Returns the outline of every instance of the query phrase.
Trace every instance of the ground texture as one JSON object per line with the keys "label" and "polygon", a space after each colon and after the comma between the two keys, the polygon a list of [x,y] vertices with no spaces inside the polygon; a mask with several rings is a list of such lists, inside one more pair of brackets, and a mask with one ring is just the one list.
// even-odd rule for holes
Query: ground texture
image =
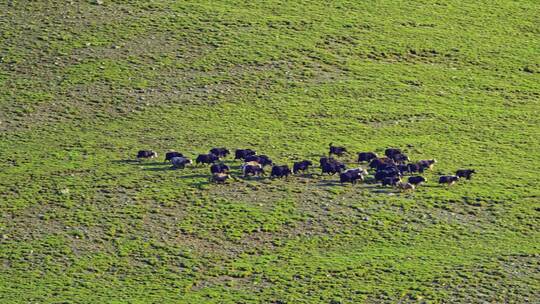
{"label": "ground texture", "polygon": [[[0,303],[536,303],[540,302],[540,24],[538,1],[168,1],[5,1],[0,4]],[[413,193],[404,194],[372,184],[340,186],[335,177],[319,176],[318,170],[286,180],[238,179],[222,186],[209,183],[207,166],[172,171],[160,158],[166,150],[175,149],[192,156],[216,146],[254,149],[283,164],[306,158],[316,162],[331,141],[355,151],[381,151],[387,147],[401,147],[414,159],[437,158],[437,167],[426,175],[430,182]],[[478,175],[449,189],[435,184],[437,175],[453,173],[457,168],[476,168]],[[158,150],[159,160],[133,162],[137,149]],[[354,166],[354,153],[341,158]],[[228,159],[236,174],[239,163]]]}

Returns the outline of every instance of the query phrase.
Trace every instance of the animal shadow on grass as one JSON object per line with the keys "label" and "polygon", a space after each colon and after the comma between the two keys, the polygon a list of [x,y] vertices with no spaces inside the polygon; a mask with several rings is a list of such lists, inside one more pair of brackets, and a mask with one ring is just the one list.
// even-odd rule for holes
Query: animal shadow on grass
{"label": "animal shadow on grass", "polygon": [[381,185],[377,183],[364,183],[362,184],[364,188],[369,190],[371,191],[375,191],[379,189],[381,189]]}
{"label": "animal shadow on grass", "polygon": [[144,168],[143,171],[166,171],[173,170],[175,169],[169,166],[165,167],[156,167],[148,168]]}
{"label": "animal shadow on grass", "polygon": [[251,181],[260,182],[273,179],[268,176],[247,176],[239,175],[235,177],[238,180],[247,181]]}
{"label": "animal shadow on grass", "polygon": [[297,175],[295,176],[299,178],[312,179],[316,179],[315,173],[302,173],[304,174]]}
{"label": "animal shadow on grass", "polygon": [[397,191],[393,188],[377,187],[372,189],[371,188],[371,192],[376,193],[382,193],[387,194],[400,192],[398,191]]}
{"label": "animal shadow on grass", "polygon": [[203,177],[207,178],[210,176],[207,174],[192,174],[190,175],[184,175],[178,176],[178,178],[183,179],[199,178],[203,178]]}
{"label": "animal shadow on grass", "polygon": [[124,159],[122,160],[114,160],[110,161],[113,163],[130,164],[140,164],[141,162],[140,160],[128,159]]}
{"label": "animal shadow on grass", "polygon": [[133,162],[128,162],[128,163],[136,165],[145,166],[157,166],[161,165],[161,166],[170,164],[167,162],[160,162],[152,161],[154,162],[138,161],[131,161]]}
{"label": "animal shadow on grass", "polygon": [[341,183],[337,180],[322,180],[317,183],[317,185],[320,187],[331,187],[339,185],[341,185]]}
{"label": "animal shadow on grass", "polygon": [[431,188],[438,188],[445,187],[445,186],[443,183],[442,185],[437,183],[433,183],[429,184],[424,183],[417,187],[426,188],[424,187]]}

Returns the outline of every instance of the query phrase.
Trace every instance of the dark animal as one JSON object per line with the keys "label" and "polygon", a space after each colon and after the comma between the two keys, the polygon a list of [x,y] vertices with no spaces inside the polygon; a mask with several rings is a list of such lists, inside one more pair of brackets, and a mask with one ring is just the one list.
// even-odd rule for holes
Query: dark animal
{"label": "dark animal", "polygon": [[396,167],[402,175],[407,174],[405,173],[409,173],[408,166],[404,164],[398,164]]}
{"label": "dark animal", "polygon": [[332,158],[321,158],[320,162],[321,164],[322,174],[327,173],[330,175],[333,175],[342,171],[346,169],[346,166],[342,163]]}
{"label": "dark animal", "polygon": [[424,168],[418,164],[407,164],[407,168],[409,173],[414,173],[419,172],[417,173],[422,173],[424,172]]}
{"label": "dark animal", "polygon": [[222,147],[224,148],[212,148],[210,151],[210,153],[215,155],[221,158],[225,157],[230,154],[230,151],[226,148]]}
{"label": "dark animal", "polygon": [[192,162],[191,160],[184,157],[175,157],[171,159],[171,162],[174,169],[181,169],[185,168],[185,165],[193,163]]}
{"label": "dark animal", "polygon": [[417,186],[427,181],[424,177],[420,176],[412,176],[408,178],[408,183],[412,184],[413,185]]}
{"label": "dark animal", "polygon": [[341,164],[341,162],[337,160],[332,157],[324,157],[320,158],[319,162],[321,166],[326,163],[327,164]]}
{"label": "dark animal", "polygon": [[399,149],[393,148],[389,148],[385,150],[385,155],[390,158],[393,158],[393,156],[398,154],[402,154],[402,151]]}
{"label": "dark animal", "polygon": [[296,174],[300,171],[304,172],[308,170],[310,165],[311,166],[312,166],[312,162],[308,160],[304,160],[299,162],[294,162],[293,167],[293,173]]}
{"label": "dark animal", "polygon": [[456,176],[460,177],[461,178],[465,178],[468,180],[470,180],[472,178],[472,174],[474,174],[476,173],[474,169],[460,169],[456,171]]}
{"label": "dark animal", "polygon": [[343,156],[342,155],[347,152],[346,148],[344,147],[333,146],[333,145],[331,142],[329,145],[329,155],[333,155],[332,154],[339,156]]}
{"label": "dark animal", "polygon": [[418,165],[425,170],[426,169],[433,169],[434,164],[437,162],[435,159],[430,159],[432,160],[421,160],[417,162]]}
{"label": "dark animal", "polygon": [[137,154],[137,158],[144,158],[148,159],[155,158],[158,156],[157,152],[150,150],[139,150]]}
{"label": "dark animal", "polygon": [[183,153],[172,151],[165,153],[165,161],[169,161],[173,158],[176,157],[184,157]]}
{"label": "dark animal", "polygon": [[358,153],[358,162],[369,162],[374,159],[378,158],[377,154],[373,152],[362,152]]}
{"label": "dark animal", "polygon": [[244,177],[246,177],[250,175],[255,176],[264,175],[264,171],[261,165],[260,164],[250,165],[252,164],[242,165],[242,169]]}
{"label": "dark animal", "polygon": [[359,180],[363,181],[364,178],[363,173],[364,173],[362,169],[358,168],[356,169],[351,169],[347,170],[340,174],[340,183],[342,184],[346,182],[350,182],[352,184],[356,184],[357,180]]}
{"label": "dark animal", "polygon": [[226,180],[230,178],[230,175],[226,173],[213,173],[211,177],[211,181],[218,183],[225,183]]}
{"label": "dark animal", "polygon": [[233,159],[245,159],[247,156],[254,155],[257,153],[254,150],[248,149],[237,149],[235,152],[235,158]]}
{"label": "dark animal", "polygon": [[322,164],[335,162],[338,160],[333,159],[335,158],[329,157],[321,157],[319,161],[320,166],[322,167],[324,165]]}
{"label": "dark animal", "polygon": [[383,157],[384,158],[378,158],[374,159],[369,163],[369,167],[375,169],[379,170],[380,168],[385,167],[388,165],[394,165],[395,163],[391,158],[387,158]]}
{"label": "dark animal", "polygon": [[288,177],[291,173],[291,171],[288,165],[279,165],[281,166],[276,165],[272,167],[271,174],[270,176],[273,177],[280,177],[278,178],[284,177]]}
{"label": "dark animal", "polygon": [[201,163],[205,164],[209,164],[213,163],[218,160],[219,160],[219,157],[211,153],[209,154],[201,154],[197,156],[196,160],[196,164],[200,164]]}
{"label": "dark animal", "polygon": [[267,165],[272,165],[273,162],[272,161],[268,156],[264,155],[250,155],[246,157],[245,157],[244,161],[247,162],[255,161],[256,162],[262,165],[263,167]]}
{"label": "dark animal", "polygon": [[399,171],[395,170],[380,170],[382,171],[377,171],[374,176],[374,179],[377,181],[381,181],[389,177],[401,177],[401,175]]}
{"label": "dark animal", "polygon": [[376,168],[376,172],[383,171],[387,171],[400,172],[400,171],[397,165],[391,164],[381,164]]}
{"label": "dark animal", "polygon": [[385,177],[382,181],[382,186],[388,186],[386,185],[392,186],[396,186],[399,181],[400,183],[401,179],[400,177]]}
{"label": "dark animal", "polygon": [[210,168],[210,170],[212,174],[219,173],[228,173],[230,169],[228,166],[222,163],[218,164],[212,164]]}
{"label": "dark animal", "polygon": [[409,158],[406,154],[399,153],[401,154],[394,154],[391,158],[397,163],[403,163],[411,160]]}
{"label": "dark animal", "polygon": [[439,180],[439,184],[447,184],[447,186],[450,186],[457,182],[459,179],[459,177],[457,176],[440,176]]}

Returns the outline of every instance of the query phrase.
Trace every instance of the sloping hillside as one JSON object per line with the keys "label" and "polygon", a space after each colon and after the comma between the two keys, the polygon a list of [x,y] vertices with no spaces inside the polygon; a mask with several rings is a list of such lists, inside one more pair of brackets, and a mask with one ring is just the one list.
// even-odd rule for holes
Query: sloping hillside
{"label": "sloping hillside", "polygon": [[[0,4],[0,303],[531,303],[540,302],[540,36],[539,2],[533,1],[201,1],[5,1]],[[226,157],[235,178],[223,185],[210,183],[208,166],[191,166],[179,171],[162,162],[165,151],[175,149],[192,158],[214,147],[251,148],[283,165],[307,158],[317,164],[331,142],[352,151],[339,159],[356,168],[356,151],[374,151],[382,155],[386,147],[400,147],[414,160],[436,158],[435,169],[424,174],[429,182],[407,194],[370,182],[341,186],[337,176],[322,176],[318,167],[307,174],[281,179],[239,177],[240,162]],[[474,168],[478,174],[451,187],[437,185],[437,178],[461,168]],[[158,151],[159,159],[136,161],[134,157],[141,148]]]}

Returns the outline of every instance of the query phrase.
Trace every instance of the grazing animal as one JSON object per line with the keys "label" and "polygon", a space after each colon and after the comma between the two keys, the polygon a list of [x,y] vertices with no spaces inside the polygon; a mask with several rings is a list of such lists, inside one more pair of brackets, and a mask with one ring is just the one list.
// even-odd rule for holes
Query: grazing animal
{"label": "grazing animal", "polygon": [[283,177],[287,177],[292,173],[288,165],[276,165],[272,167],[272,168],[270,176],[272,177],[276,177],[280,178]]}
{"label": "grazing animal", "polygon": [[348,151],[346,149],[345,147],[333,146],[333,145],[331,142],[329,145],[329,155],[335,154],[333,155],[341,156]]}
{"label": "grazing animal", "polygon": [[137,158],[143,158],[148,159],[157,158],[158,156],[157,152],[150,150],[139,150],[137,154]]}
{"label": "grazing animal", "polygon": [[177,157],[184,157],[184,155],[182,153],[174,151],[170,151],[165,154],[165,162],[170,161],[172,158]]}
{"label": "grazing animal", "polygon": [[396,186],[398,182],[401,182],[401,178],[399,177],[386,177],[382,179],[382,186],[388,186],[386,185],[392,186]]}
{"label": "grazing animal", "polygon": [[406,191],[411,191],[415,190],[415,185],[410,183],[408,183],[398,182],[396,185],[400,190],[405,192]]}
{"label": "grazing animal", "polygon": [[447,184],[447,186],[450,186],[457,182],[459,179],[459,177],[457,176],[440,176],[439,180],[439,184]]}
{"label": "grazing animal", "polygon": [[381,164],[376,168],[376,172],[381,171],[389,171],[400,172],[400,171],[397,165],[393,164],[383,164],[385,163]]}
{"label": "grazing animal", "polygon": [[212,164],[210,168],[210,170],[212,174],[219,173],[228,173],[230,169],[228,166],[222,163],[218,164]]}
{"label": "grazing animal", "polygon": [[227,148],[221,147],[223,148],[213,148],[209,151],[210,153],[215,155],[221,158],[225,157],[230,154],[230,152]]}
{"label": "grazing animal", "polygon": [[254,150],[248,149],[237,149],[235,152],[235,158],[233,159],[245,159],[247,156],[254,155],[257,153]]}
{"label": "grazing animal", "polygon": [[246,177],[250,175],[255,176],[263,175],[265,174],[263,168],[260,164],[246,164],[242,166],[242,169],[244,177]]}
{"label": "grazing animal", "polygon": [[364,177],[369,175],[369,174],[366,170],[361,167],[357,167],[359,168],[354,168],[345,170],[345,172],[350,171],[354,171],[358,172]]}
{"label": "grazing animal", "polygon": [[390,165],[385,168],[381,170],[376,171],[379,172],[386,172],[390,174],[398,176],[402,176],[402,175],[398,167],[394,165],[395,166]]}
{"label": "grazing animal", "polygon": [[468,180],[470,180],[472,178],[472,174],[474,174],[476,173],[474,169],[460,169],[456,171],[456,176],[460,177],[461,178],[465,178]]}
{"label": "grazing animal", "polygon": [[337,160],[333,159],[335,158],[329,157],[321,157],[319,161],[320,166],[321,166],[322,168],[323,164],[336,162]]}
{"label": "grazing animal", "polygon": [[378,158],[377,154],[373,152],[362,152],[358,153],[358,162],[369,162],[374,159]]}
{"label": "grazing animal", "polygon": [[362,168],[358,168],[356,169],[349,169],[340,174],[340,183],[342,184],[346,182],[350,182],[352,184],[356,184],[357,180],[363,181],[365,173],[368,173],[361,169]]}
{"label": "grazing animal", "polygon": [[245,157],[244,161],[246,162],[250,162],[254,161],[262,165],[263,167],[267,165],[272,165],[273,162],[272,161],[268,156],[264,155],[250,155],[246,157]]}
{"label": "grazing animal", "polygon": [[321,167],[324,164],[342,164],[341,162],[337,160],[332,157],[321,157],[319,161]]}
{"label": "grazing animal", "polygon": [[230,178],[230,175],[226,173],[213,173],[211,177],[211,181],[218,183],[225,183],[226,180]]}
{"label": "grazing animal", "polygon": [[211,153],[207,154],[201,154],[197,156],[196,160],[196,164],[201,164],[199,163],[207,164],[211,164],[220,159],[219,158],[219,157]]}
{"label": "grazing animal", "polygon": [[408,173],[409,173],[409,172],[408,168],[406,164],[399,164],[396,166],[399,171],[402,175]]}
{"label": "grazing animal", "polygon": [[378,158],[374,159],[369,163],[369,167],[375,169],[379,170],[380,168],[385,167],[388,165],[395,165],[395,162],[390,158],[384,157],[382,158]]}
{"label": "grazing animal", "polygon": [[420,176],[412,176],[408,178],[408,183],[409,183],[416,186],[420,185],[422,183],[428,182],[427,181],[424,177]]}
{"label": "grazing animal", "polygon": [[300,171],[304,172],[308,170],[310,166],[312,166],[313,165],[311,161],[307,160],[305,160],[298,162],[294,162],[293,167],[293,173],[296,174]]}
{"label": "grazing animal", "polygon": [[399,171],[390,169],[388,170],[377,171],[374,176],[375,180],[377,181],[381,181],[389,177],[401,177],[401,173]]}
{"label": "grazing animal", "polygon": [[251,162],[246,162],[240,167],[242,168],[249,165],[254,166],[258,166],[263,167],[262,165],[255,161],[249,161]]}
{"label": "grazing animal", "polygon": [[425,169],[429,169],[432,170],[434,165],[437,161],[434,159],[430,159],[432,160],[421,160],[417,162],[418,165],[425,170]]}
{"label": "grazing animal", "polygon": [[181,169],[185,168],[185,165],[190,164],[192,164],[192,162],[190,159],[183,157],[175,157],[171,159],[171,163],[173,167],[173,169]]}
{"label": "grazing animal", "polygon": [[331,158],[324,161],[321,161],[321,164],[322,174],[327,173],[330,175],[333,175],[342,171],[346,169],[346,166],[342,163],[338,161]]}
{"label": "grazing animal", "polygon": [[399,154],[394,154],[391,158],[397,163],[403,163],[411,160],[409,158],[406,154],[401,153]]}
{"label": "grazing animal", "polygon": [[390,158],[393,158],[393,156],[398,154],[402,154],[402,151],[400,149],[394,148],[389,148],[385,150],[385,155]]}
{"label": "grazing animal", "polygon": [[424,171],[424,167],[423,167],[418,164],[407,164],[407,168],[409,173],[414,173],[418,172],[419,173],[423,173]]}

